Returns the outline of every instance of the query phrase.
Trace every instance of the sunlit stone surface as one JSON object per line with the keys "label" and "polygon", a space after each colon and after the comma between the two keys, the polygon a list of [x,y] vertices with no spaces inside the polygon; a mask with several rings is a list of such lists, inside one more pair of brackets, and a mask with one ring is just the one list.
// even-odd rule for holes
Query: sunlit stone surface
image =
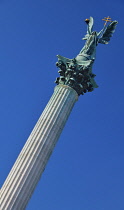
{"label": "sunlit stone surface", "polygon": [[51,98],[34,128],[22,150],[16,161],[5,182],[1,190],[1,210],[18,210],[25,209],[26,206],[43,172],[56,143],[60,135],[67,120],[74,105],[78,98],[78,95],[74,89],[65,85],[59,85],[55,87],[55,90]]}

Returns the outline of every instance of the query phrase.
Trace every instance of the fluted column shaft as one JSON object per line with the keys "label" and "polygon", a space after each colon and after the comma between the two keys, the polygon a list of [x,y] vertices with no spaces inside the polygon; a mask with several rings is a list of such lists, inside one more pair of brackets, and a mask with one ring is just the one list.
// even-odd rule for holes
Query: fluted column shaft
{"label": "fluted column shaft", "polygon": [[78,95],[75,90],[68,86],[64,85],[57,85],[51,98],[34,128],[23,148],[17,159],[6,180],[2,187],[1,192],[1,210],[20,210],[25,209],[26,206],[39,180],[44,170],[48,160],[60,135],[67,120],[74,105],[78,98]]}

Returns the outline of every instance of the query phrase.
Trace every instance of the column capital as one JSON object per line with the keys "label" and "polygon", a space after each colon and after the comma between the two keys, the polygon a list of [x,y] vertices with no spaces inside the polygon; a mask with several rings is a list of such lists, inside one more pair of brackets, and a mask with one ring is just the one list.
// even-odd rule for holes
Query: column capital
{"label": "column capital", "polygon": [[97,88],[98,86],[95,81],[94,78],[96,75],[92,73],[92,68],[93,60],[89,60],[80,62],[78,62],[76,58],[72,59],[70,59],[57,55],[58,59],[58,61],[56,64],[56,65],[59,69],[58,73],[60,74],[60,77],[56,78],[56,79],[55,83],[58,85],[64,85],[68,86],[72,88],[76,91],[78,95],[82,95],[87,92],[91,92],[95,89],[93,88]]}

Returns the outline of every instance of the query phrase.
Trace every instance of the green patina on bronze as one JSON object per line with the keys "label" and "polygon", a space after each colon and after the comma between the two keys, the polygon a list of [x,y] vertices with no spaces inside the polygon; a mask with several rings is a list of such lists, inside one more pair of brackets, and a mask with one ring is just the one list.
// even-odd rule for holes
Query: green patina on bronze
{"label": "green patina on bronze", "polygon": [[58,73],[61,75],[57,78],[55,82],[58,86],[60,84],[67,85],[73,88],[78,94],[78,95],[82,94],[82,95],[87,92],[92,92],[95,88],[99,87],[98,86],[95,81],[94,78],[96,75],[92,73],[92,66],[95,60],[96,52],[96,46],[100,43],[104,44],[108,44],[112,35],[113,34],[115,29],[118,22],[116,21],[109,21],[111,22],[107,27],[106,25],[107,21],[104,25],[103,29],[99,32],[93,31],[93,27],[94,23],[92,16],[90,19],[86,19],[85,21],[87,24],[87,33],[83,39],[83,40],[87,40],[84,46],[76,57],[72,59],[69,59],[59,55],[57,55],[58,59],[58,61],[56,65],[59,69]]}

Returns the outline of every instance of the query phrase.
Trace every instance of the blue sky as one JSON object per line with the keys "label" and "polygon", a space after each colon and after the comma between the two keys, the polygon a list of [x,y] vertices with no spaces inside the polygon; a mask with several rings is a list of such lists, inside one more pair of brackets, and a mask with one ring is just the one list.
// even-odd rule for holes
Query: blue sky
{"label": "blue sky", "polygon": [[102,29],[103,25],[102,17],[103,18],[109,15],[113,20],[118,20],[119,22],[115,33],[108,45],[98,45],[96,60],[93,67],[93,71],[96,75],[96,81],[99,87],[92,92],[80,97],[73,110],[39,183],[28,205],[27,210],[111,210],[124,210],[124,106],[124,84],[123,55],[124,47],[123,42],[124,8],[124,4],[123,0],[93,0],[86,1],[80,0],[73,1],[69,0],[58,1],[54,0],[50,1],[46,0],[0,0],[0,6],[0,94],[1,98],[0,103],[0,126],[1,130],[0,135],[1,142],[0,151],[0,187],[1,187],[22,148],[39,117],[52,94],[55,86],[54,81],[58,75],[55,63],[57,60],[56,55],[59,54],[68,58],[72,58],[76,56],[84,44],[82,38],[86,32],[86,26],[84,19],[93,16],[95,21],[94,29],[98,31]]}

